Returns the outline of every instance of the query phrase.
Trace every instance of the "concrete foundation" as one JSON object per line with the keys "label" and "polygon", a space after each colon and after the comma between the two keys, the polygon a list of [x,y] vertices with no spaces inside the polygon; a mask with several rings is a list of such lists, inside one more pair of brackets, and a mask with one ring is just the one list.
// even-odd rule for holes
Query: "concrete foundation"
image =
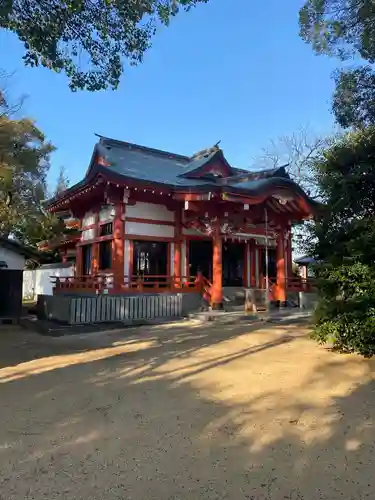
{"label": "concrete foundation", "polygon": [[299,306],[301,309],[312,310],[315,308],[317,301],[318,297],[316,292],[299,292]]}
{"label": "concrete foundation", "polygon": [[59,294],[55,296],[39,295],[37,306],[37,317],[41,320],[55,321],[69,325],[120,322],[130,324],[134,321],[148,320],[160,318],[179,318],[199,309],[201,302],[201,297],[199,293],[189,292],[191,293],[141,294],[132,296],[124,295],[119,296],[113,295],[69,295]]}

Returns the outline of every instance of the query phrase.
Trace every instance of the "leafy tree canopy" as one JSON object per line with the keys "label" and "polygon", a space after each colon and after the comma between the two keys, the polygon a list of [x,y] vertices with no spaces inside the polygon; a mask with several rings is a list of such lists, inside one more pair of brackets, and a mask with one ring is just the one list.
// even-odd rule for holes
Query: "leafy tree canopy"
{"label": "leafy tree canopy", "polygon": [[24,61],[27,65],[34,66],[42,65],[59,72],[64,71],[70,80],[71,90],[84,89],[91,91],[117,87],[123,70],[122,62],[125,58],[131,64],[142,62],[143,55],[149,47],[158,22],[168,24],[172,15],[176,14],[180,6],[187,10],[199,3],[204,3],[209,0],[6,0],[0,3],[0,27],[13,31],[25,45]]}
{"label": "leafy tree canopy", "polygon": [[342,126],[346,128],[353,126],[357,127],[375,124],[375,74],[371,67],[367,66],[343,71],[338,71],[335,76],[336,87],[333,98],[333,111],[337,121]]}
{"label": "leafy tree canopy", "polygon": [[44,213],[41,207],[41,202],[46,196],[46,176],[49,169],[49,157],[54,148],[46,139],[44,135],[30,119],[15,120],[3,114],[0,118],[0,235],[7,237],[12,236],[24,243],[34,246],[40,241],[62,231],[61,223],[55,217]]}
{"label": "leafy tree canopy", "polygon": [[346,134],[325,151],[315,165],[320,191],[326,204],[315,225],[314,234],[315,238],[312,251],[316,258],[323,263],[317,268],[319,299],[316,315],[317,320],[314,335],[321,342],[332,341],[335,347],[341,350],[358,352],[366,356],[372,356],[375,352],[375,171],[373,167],[375,156],[375,127],[368,128]]}
{"label": "leafy tree canopy", "polygon": [[[300,34],[305,41],[311,44],[316,53],[332,55],[344,59],[351,57],[360,57],[371,64],[375,63],[375,3],[371,0],[307,0],[300,11]],[[375,75],[370,65],[337,72],[335,77],[336,85],[333,104],[333,111],[339,124],[344,127],[375,124]]]}

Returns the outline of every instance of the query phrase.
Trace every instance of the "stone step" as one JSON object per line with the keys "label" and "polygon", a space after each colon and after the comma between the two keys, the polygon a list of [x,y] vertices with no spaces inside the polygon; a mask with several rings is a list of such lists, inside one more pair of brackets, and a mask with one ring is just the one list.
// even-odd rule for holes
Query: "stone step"
{"label": "stone step", "polygon": [[308,321],[312,313],[293,309],[284,309],[282,310],[267,311],[256,313],[249,313],[247,314],[242,311],[234,311],[230,312],[220,311],[208,311],[189,314],[189,320],[198,321],[202,323],[213,322],[224,325],[227,324],[253,324],[258,322],[281,323],[285,321],[294,322]]}

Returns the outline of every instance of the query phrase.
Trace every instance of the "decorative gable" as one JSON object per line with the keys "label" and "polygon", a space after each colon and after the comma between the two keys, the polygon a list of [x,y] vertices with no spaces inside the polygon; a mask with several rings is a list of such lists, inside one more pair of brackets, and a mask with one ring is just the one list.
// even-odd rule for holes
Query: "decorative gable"
{"label": "decorative gable", "polygon": [[199,152],[192,156],[189,163],[184,168],[183,172],[178,176],[191,179],[203,179],[208,178],[211,180],[217,178],[225,178],[233,176],[234,174],[233,170],[225,158],[221,149],[217,145]]}

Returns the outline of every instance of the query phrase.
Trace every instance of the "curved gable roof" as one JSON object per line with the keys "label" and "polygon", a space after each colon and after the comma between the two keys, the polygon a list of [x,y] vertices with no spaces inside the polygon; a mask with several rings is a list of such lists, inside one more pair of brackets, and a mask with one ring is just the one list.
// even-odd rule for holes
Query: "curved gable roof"
{"label": "curved gable roof", "polygon": [[[303,196],[309,203],[315,204],[300,187],[291,180],[284,167],[258,171],[248,171],[232,167],[227,161],[221,149],[216,145],[189,157],[108,138],[101,137],[94,149],[89,168],[83,180],[70,188],[58,197],[50,200],[46,204],[50,206],[84,187],[95,177],[99,175],[125,182],[129,180],[139,181],[146,184],[164,185],[175,191],[191,192],[205,190],[230,192],[252,196],[272,189],[285,188]],[[226,175],[225,177],[210,175],[210,168],[219,165]]]}

